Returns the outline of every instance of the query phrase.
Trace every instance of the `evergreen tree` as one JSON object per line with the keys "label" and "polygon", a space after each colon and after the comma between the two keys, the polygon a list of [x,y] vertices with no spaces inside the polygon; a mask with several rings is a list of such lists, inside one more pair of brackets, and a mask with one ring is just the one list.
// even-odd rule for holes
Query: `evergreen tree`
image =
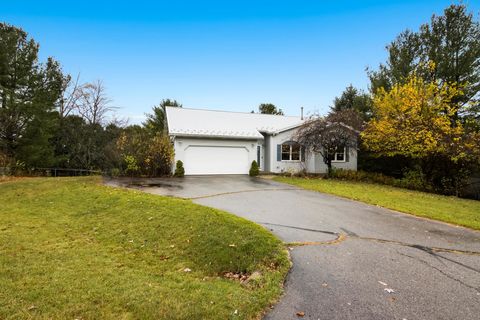
{"label": "evergreen tree", "polygon": [[38,63],[38,45],[33,39],[29,38],[26,32],[18,28],[4,23],[0,23],[0,152],[7,156],[11,162],[19,161],[25,163],[26,166],[50,166],[54,161],[53,147],[50,141],[55,129],[57,117],[55,111],[56,105],[62,92],[62,88],[65,78],[62,73],[59,63],[49,57],[46,63]]}
{"label": "evergreen tree", "polygon": [[258,110],[259,108],[259,113],[264,114],[283,115],[284,115],[282,109],[277,108],[274,104],[268,103],[263,103],[259,105]]}
{"label": "evergreen tree", "polygon": [[372,112],[372,100],[369,94],[357,89],[350,84],[342,93],[340,97],[335,97],[333,105],[331,108],[332,112],[335,112],[347,110],[355,110],[361,115],[364,120],[370,119]]}
{"label": "evergreen tree", "polygon": [[154,106],[151,114],[146,114],[147,119],[142,125],[148,130],[150,134],[154,135],[158,133],[161,133],[167,130],[166,109],[167,106],[174,107],[182,107],[182,104],[175,100],[167,99],[163,99],[158,106]]}
{"label": "evergreen tree", "polygon": [[454,116],[468,122],[474,121],[478,124],[480,113],[479,99],[480,95],[480,23],[467,9],[464,4],[447,6],[442,16],[433,15],[430,22],[421,26],[418,32],[404,31],[391,43],[387,46],[388,54],[387,62],[380,65],[378,70],[369,72],[372,93],[376,93],[379,88],[383,88],[388,91],[396,84],[405,84],[412,72],[428,82],[454,83],[461,88],[456,97],[452,97],[451,104],[459,104],[458,113]]}

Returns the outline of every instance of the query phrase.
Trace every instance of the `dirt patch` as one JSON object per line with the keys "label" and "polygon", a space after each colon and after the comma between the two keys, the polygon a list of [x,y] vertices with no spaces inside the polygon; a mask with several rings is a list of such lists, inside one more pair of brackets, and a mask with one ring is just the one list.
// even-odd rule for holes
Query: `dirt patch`
{"label": "dirt patch", "polygon": [[20,177],[4,176],[0,176],[0,183],[3,183],[16,181],[28,179],[32,179],[29,177]]}

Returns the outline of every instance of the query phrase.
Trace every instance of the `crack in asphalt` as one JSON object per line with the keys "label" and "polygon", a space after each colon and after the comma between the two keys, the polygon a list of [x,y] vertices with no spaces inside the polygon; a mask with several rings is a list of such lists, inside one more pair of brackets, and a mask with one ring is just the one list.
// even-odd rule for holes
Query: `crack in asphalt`
{"label": "crack in asphalt", "polygon": [[300,190],[302,189],[294,188],[266,188],[264,189],[251,189],[235,191],[220,193],[213,194],[201,196],[183,198],[186,199],[191,200],[195,200],[209,198],[226,195],[244,193],[254,192],[269,191],[285,191]]}
{"label": "crack in asphalt", "polygon": [[[274,226],[294,229],[306,231],[339,236],[343,236],[345,241],[348,238],[363,240],[368,241],[373,241],[383,243],[389,243],[406,247],[417,249],[433,255],[436,252],[443,252],[459,254],[472,255],[480,256],[480,252],[474,251],[455,249],[435,247],[432,247],[415,244],[394,240],[360,236],[355,233],[342,228],[339,228],[346,233],[332,232],[334,231],[323,230],[294,226],[270,223],[266,222],[255,222],[267,226]],[[329,241],[309,242],[301,242],[301,241],[297,243],[303,243],[306,245],[324,244]],[[451,260],[453,262],[461,265],[465,267],[469,267],[458,262]],[[480,270],[474,269],[472,267],[472,270],[480,273]],[[442,258],[451,261],[447,257],[442,257]]]}
{"label": "crack in asphalt", "polygon": [[[356,236],[351,238],[356,238],[361,240],[372,241],[383,243],[389,243],[416,249],[429,253],[438,252],[442,252],[459,254],[472,255],[476,255],[480,256],[480,252],[474,251],[455,249],[435,247],[432,247],[398,241],[394,240],[383,239],[368,237]],[[474,270],[479,272],[479,270]]]}
{"label": "crack in asphalt", "polygon": [[[431,247],[399,241],[360,236],[355,233],[343,228],[339,228],[345,233],[340,233],[331,231],[278,224],[257,222],[266,226],[274,226],[319,233],[338,236],[334,239],[325,241],[302,241],[286,243],[285,245],[289,247],[304,246],[327,245],[331,245],[338,244],[348,239],[348,238],[397,245],[414,249],[419,250],[433,257],[441,263],[445,267],[447,267],[444,260],[457,265],[473,272],[480,273],[480,270],[450,258],[438,254],[439,252],[480,256],[480,252],[443,248],[435,247]],[[440,268],[435,266],[420,258],[403,253],[396,250],[397,254],[413,259],[440,273],[442,275],[454,281],[467,288],[474,290],[480,295],[480,287],[476,287],[465,282],[448,273]]]}
{"label": "crack in asphalt", "polygon": [[321,230],[308,228],[292,226],[279,224],[264,222],[256,222],[256,223],[264,225],[275,226],[289,228],[306,231],[321,233],[332,235],[338,235],[341,233],[336,232]]}
{"label": "crack in asphalt", "polygon": [[[447,273],[441,269],[437,267],[432,265],[426,261],[417,257],[411,256],[407,254],[401,253],[397,251],[398,254],[415,260],[429,267],[430,268],[435,270],[444,276],[448,278],[457,282],[466,287],[474,290],[480,293],[480,288],[472,286],[453,276]],[[450,259],[446,259],[446,258],[435,254],[430,252],[427,252],[432,255],[436,258],[442,258],[455,263],[464,267],[468,269],[473,270],[478,273],[480,271]]]}
{"label": "crack in asphalt", "polygon": [[312,245],[327,245],[338,244],[346,240],[346,236],[343,234],[339,234],[338,237],[332,240],[322,241],[313,241],[295,242],[291,242],[285,244],[289,247],[303,246]]}

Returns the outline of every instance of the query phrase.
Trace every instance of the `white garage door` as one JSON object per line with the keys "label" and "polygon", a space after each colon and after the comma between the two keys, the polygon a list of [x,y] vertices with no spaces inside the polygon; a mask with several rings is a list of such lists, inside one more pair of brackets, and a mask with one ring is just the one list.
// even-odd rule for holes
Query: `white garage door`
{"label": "white garage door", "polygon": [[245,147],[227,146],[190,146],[185,150],[184,161],[185,174],[190,175],[215,174],[248,174],[249,169],[248,152]]}

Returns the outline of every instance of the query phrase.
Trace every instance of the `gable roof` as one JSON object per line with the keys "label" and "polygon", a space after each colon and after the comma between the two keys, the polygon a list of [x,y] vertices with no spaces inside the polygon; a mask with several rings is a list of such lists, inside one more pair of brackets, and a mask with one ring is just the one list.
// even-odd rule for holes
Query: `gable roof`
{"label": "gable roof", "polygon": [[166,111],[169,134],[177,136],[194,136],[211,137],[234,138],[264,139],[262,133],[272,134],[281,131],[286,128],[293,128],[302,124],[303,122],[300,117],[292,116],[285,116],[264,114],[222,111],[195,109],[172,107],[166,107]]}

